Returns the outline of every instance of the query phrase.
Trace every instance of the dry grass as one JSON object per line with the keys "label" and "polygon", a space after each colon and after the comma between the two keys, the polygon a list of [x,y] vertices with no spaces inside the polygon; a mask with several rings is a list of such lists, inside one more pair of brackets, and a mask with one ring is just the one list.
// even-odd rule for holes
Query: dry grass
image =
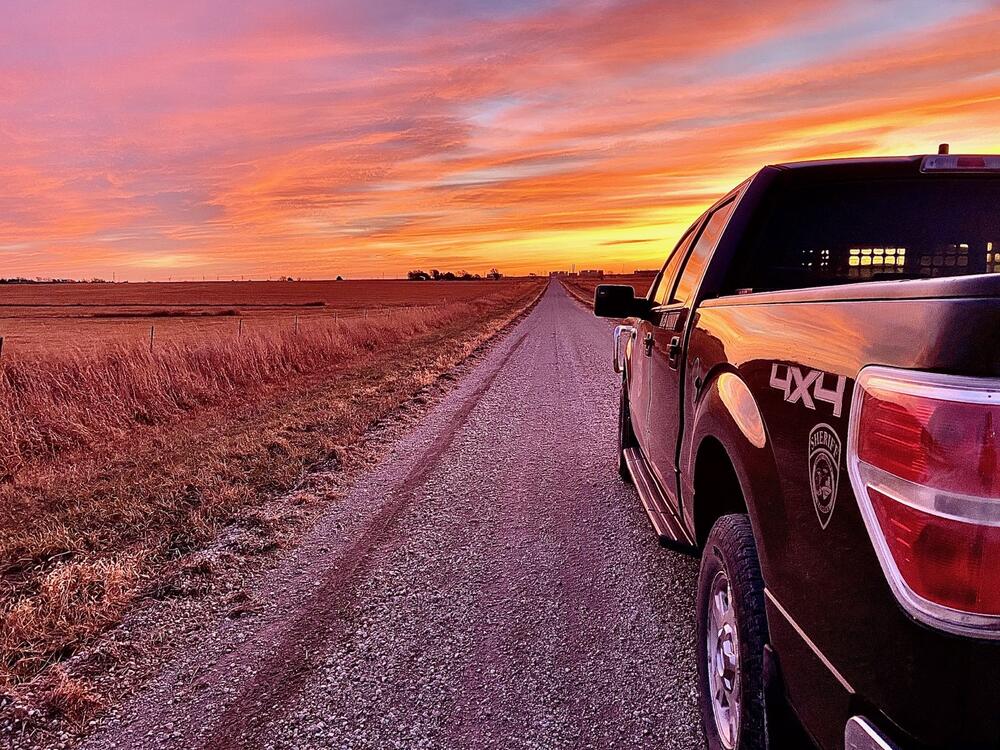
{"label": "dry grass", "polygon": [[329,321],[296,331],[269,331],[199,343],[171,343],[152,350],[140,345],[116,348],[100,354],[65,355],[46,360],[12,361],[0,371],[0,481],[10,481],[25,463],[38,458],[53,459],[70,449],[86,448],[106,439],[118,437],[136,424],[154,425],[200,407],[224,401],[236,391],[245,391],[394,346],[398,341],[474,317],[474,306],[467,302],[433,308],[380,314],[363,322]]}
{"label": "dry grass", "polygon": [[46,704],[54,714],[74,724],[78,724],[102,706],[101,698],[83,681],[73,678],[62,667],[56,666],[46,675],[40,688],[45,696]]}
{"label": "dry grass", "polygon": [[155,325],[156,346],[173,343],[200,344],[207,338],[236,338],[241,332],[282,332],[312,326],[333,320],[379,314],[383,311],[435,307],[461,302],[472,303],[486,295],[510,293],[521,281],[420,283],[396,280],[359,280],[355,281],[265,282],[234,282],[130,284],[5,285],[0,290],[0,334],[5,340],[3,359],[49,359],[54,352],[104,351],[108,344],[130,345],[148,342],[150,325]]}
{"label": "dry grass", "polygon": [[123,556],[112,556],[93,560],[73,560],[54,566],[38,580],[34,594],[13,602],[4,613],[3,644],[17,648],[17,660],[23,673],[34,673],[50,662],[59,660],[76,644],[82,643],[92,634],[117,621],[135,596],[140,561]]}
{"label": "dry grass", "polygon": [[458,362],[538,295],[540,285],[523,283],[498,288],[476,300],[305,327],[298,331],[269,331],[212,341],[200,346],[177,342],[151,352],[141,347],[120,347],[101,353],[60,355],[49,359],[7,362],[0,373],[0,648],[0,696],[29,684],[47,696],[50,710],[70,716],[97,705],[87,687],[52,669],[119,620],[137,598],[191,595],[212,577],[211,566],[190,556],[234,523],[248,529],[236,552],[252,555],[275,547],[267,516],[254,510],[275,493],[291,488],[312,465],[350,464],[350,446],[366,428]]}

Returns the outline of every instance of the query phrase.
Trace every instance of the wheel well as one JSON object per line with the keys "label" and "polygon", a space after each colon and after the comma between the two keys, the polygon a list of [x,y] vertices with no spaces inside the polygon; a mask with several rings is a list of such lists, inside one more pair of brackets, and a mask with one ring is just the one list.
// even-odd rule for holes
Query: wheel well
{"label": "wheel well", "polygon": [[739,480],[729,455],[721,443],[713,438],[706,438],[699,447],[695,465],[694,492],[695,529],[699,546],[704,544],[712,527],[717,519],[726,514],[747,512],[747,507]]}

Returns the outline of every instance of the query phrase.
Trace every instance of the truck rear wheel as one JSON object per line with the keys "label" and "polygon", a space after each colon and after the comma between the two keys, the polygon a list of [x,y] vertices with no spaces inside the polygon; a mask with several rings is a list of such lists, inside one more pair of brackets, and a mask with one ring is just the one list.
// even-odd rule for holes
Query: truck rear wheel
{"label": "truck rear wheel", "polygon": [[631,484],[633,480],[624,457],[624,449],[634,447],[636,442],[632,427],[628,394],[628,384],[627,379],[622,377],[619,413],[618,448],[618,471],[624,482]]}
{"label": "truck rear wheel", "polygon": [[767,749],[763,673],[763,659],[767,633],[762,577],[749,518],[741,513],[721,517],[712,528],[702,556],[698,585],[697,616],[697,654],[700,706],[707,743],[710,750],[763,750]]}

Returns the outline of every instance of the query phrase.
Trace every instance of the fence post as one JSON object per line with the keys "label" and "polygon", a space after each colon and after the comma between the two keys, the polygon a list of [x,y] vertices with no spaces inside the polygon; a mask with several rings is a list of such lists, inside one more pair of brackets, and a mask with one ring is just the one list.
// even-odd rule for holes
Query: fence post
{"label": "fence post", "polygon": [[299,317],[297,314],[294,319],[294,333],[298,334],[299,324]]}
{"label": "fence post", "polygon": [[2,360],[4,341],[4,337],[0,336],[0,360]]}
{"label": "fence post", "polygon": [[238,338],[242,339],[243,329],[243,324],[244,322],[242,318],[239,319]]}
{"label": "fence post", "polygon": [[154,346],[155,326],[151,325],[150,329],[149,346],[149,351],[153,353]]}

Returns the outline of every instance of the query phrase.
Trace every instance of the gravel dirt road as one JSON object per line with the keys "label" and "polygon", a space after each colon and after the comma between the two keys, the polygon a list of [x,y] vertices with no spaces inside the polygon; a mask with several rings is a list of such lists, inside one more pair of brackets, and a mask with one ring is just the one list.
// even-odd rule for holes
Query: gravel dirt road
{"label": "gravel dirt road", "polygon": [[535,308],[357,484],[344,500],[335,504],[256,590],[246,616],[222,621],[132,701],[106,717],[85,748],[671,748],[694,750],[703,747],[697,717],[693,639],[694,560],[658,546],[634,491],[618,479],[614,459],[618,384],[610,366],[609,329],[553,283]]}

